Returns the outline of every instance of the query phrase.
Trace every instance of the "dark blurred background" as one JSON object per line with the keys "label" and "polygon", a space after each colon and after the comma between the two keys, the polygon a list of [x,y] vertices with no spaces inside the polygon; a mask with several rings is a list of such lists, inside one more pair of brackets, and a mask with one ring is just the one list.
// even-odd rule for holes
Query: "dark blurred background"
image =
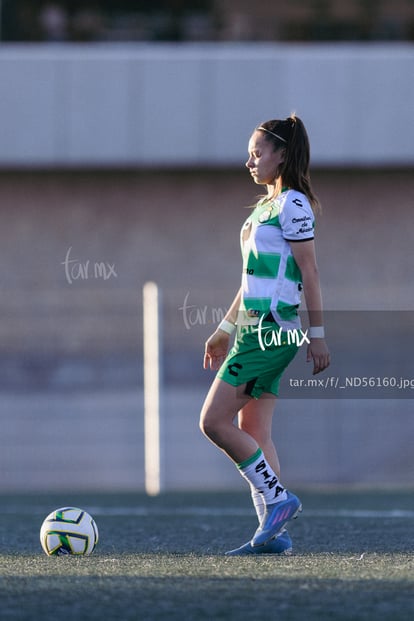
{"label": "dark blurred background", "polygon": [[412,41],[414,37],[414,4],[412,0],[312,0],[278,1],[258,0],[253,4],[245,0],[121,0],[84,1],[80,0],[3,0],[1,4],[1,35],[3,41],[39,42],[52,41],[98,41],[102,42],[161,41],[291,41],[299,42],[320,41]]}

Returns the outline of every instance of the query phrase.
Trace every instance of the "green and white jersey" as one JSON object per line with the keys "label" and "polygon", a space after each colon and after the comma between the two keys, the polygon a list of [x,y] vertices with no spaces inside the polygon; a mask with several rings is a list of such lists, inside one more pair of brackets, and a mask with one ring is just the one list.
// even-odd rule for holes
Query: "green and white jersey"
{"label": "green and white jersey", "polygon": [[275,200],[261,199],[244,224],[241,231],[241,246],[243,261],[242,290],[239,323],[257,323],[260,317],[271,312],[276,322],[284,329],[293,329],[301,326],[297,310],[300,302],[302,288],[301,274],[292,254],[289,241],[299,242],[314,239],[314,215],[307,197],[296,190],[285,190]]}

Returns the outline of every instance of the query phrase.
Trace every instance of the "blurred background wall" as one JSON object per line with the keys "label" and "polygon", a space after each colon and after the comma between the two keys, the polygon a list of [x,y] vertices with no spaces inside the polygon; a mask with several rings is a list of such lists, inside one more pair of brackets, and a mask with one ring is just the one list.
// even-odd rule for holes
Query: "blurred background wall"
{"label": "blurred background wall", "polygon": [[[144,484],[142,369],[142,286],[149,279],[158,283],[162,293],[164,373],[163,416],[163,451],[165,486],[169,489],[194,487],[223,488],[244,485],[226,460],[198,432],[198,412],[213,375],[200,369],[204,342],[236,292],[240,280],[239,229],[258,192],[244,169],[247,142],[253,128],[266,118],[285,117],[294,109],[309,129],[313,159],[313,180],[324,209],[318,223],[318,256],[326,308],[333,313],[347,313],[344,330],[334,320],[332,378],[346,374],[412,376],[403,347],[412,336],[412,229],[414,128],[409,115],[414,93],[413,3],[349,3],[348,10],[332,2],[275,3],[275,14],[261,2],[249,21],[247,3],[178,3],[148,7],[143,3],[94,3],[95,18],[79,29],[80,3],[2,2],[0,128],[1,292],[0,317],[0,489],[142,489]],[[411,395],[409,389],[399,393],[376,390],[358,395],[330,391],[306,398],[286,387],[275,420],[274,432],[288,484],[411,484],[413,479]],[[357,331],[365,316],[381,318],[377,334],[364,342]],[[67,15],[53,37],[44,25],[46,15]],[[393,346],[392,326],[403,325],[402,339]],[[336,343],[336,332],[345,334],[349,347]],[[384,367],[375,365],[381,354],[387,359]],[[307,371],[303,356],[298,362]]]}
{"label": "blurred background wall", "polygon": [[166,43],[106,46],[86,45],[4,45],[1,50],[0,67],[4,91],[0,103],[0,112],[4,122],[0,147],[0,163],[4,166],[146,166],[239,166],[246,154],[246,138],[259,121],[274,117],[275,106],[287,116],[293,109],[304,117],[311,137],[314,165],[412,165],[414,161],[414,129],[407,116],[414,96],[412,74],[414,47],[410,44],[326,44],[320,45],[214,43],[173,45]]}

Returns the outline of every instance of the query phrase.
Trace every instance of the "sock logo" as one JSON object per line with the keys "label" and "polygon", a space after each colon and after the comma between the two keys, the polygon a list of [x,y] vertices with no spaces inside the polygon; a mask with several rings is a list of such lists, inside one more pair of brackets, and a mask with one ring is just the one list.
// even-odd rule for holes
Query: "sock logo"
{"label": "sock logo", "polygon": [[277,498],[284,490],[284,488],[279,485],[277,485],[275,490],[275,494],[274,498]]}
{"label": "sock logo", "polygon": [[256,473],[261,473],[264,479],[264,483],[266,487],[270,490],[275,489],[275,494],[274,499],[284,491],[284,488],[279,485],[279,481],[277,477],[270,475],[266,468],[266,464],[264,460],[258,463],[255,468]]}

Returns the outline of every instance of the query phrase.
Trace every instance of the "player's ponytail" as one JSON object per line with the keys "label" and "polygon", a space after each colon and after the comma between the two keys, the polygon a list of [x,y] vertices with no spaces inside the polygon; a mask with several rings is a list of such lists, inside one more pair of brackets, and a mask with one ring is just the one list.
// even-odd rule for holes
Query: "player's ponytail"
{"label": "player's ponytail", "polygon": [[314,211],[320,210],[319,202],[312,189],[310,178],[309,166],[310,162],[310,148],[308,136],[304,125],[300,118],[293,114],[285,120],[278,120],[268,121],[259,126],[258,129],[264,131],[267,139],[272,141],[276,149],[284,148],[285,152],[284,160],[277,173],[276,194],[280,193],[283,187],[288,187],[301,192],[306,195]]}

